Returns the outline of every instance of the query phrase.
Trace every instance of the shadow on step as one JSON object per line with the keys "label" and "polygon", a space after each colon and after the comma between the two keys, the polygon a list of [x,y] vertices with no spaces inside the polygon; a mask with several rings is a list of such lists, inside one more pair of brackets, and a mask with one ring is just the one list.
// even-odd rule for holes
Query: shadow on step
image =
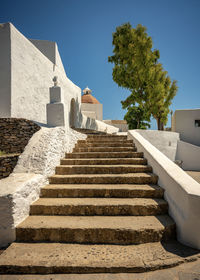
{"label": "shadow on step", "polygon": [[182,258],[191,258],[192,261],[192,258],[194,255],[196,260],[196,255],[200,253],[200,250],[194,249],[190,247],[184,245],[180,243],[175,240],[171,240],[173,241],[163,242],[161,242],[161,243],[163,247],[166,251]]}

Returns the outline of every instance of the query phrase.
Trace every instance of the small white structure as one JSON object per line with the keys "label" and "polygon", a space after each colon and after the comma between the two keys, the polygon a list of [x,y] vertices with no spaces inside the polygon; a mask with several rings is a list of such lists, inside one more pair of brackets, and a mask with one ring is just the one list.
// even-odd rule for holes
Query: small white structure
{"label": "small white structure", "polygon": [[119,132],[127,132],[128,130],[128,125],[126,120],[103,120],[104,122],[105,123],[116,127],[119,128]]}
{"label": "small white structure", "polygon": [[81,109],[84,115],[85,115],[91,118],[102,121],[103,117],[103,105],[91,94],[92,90],[90,90],[87,86],[83,91],[84,95],[83,93],[81,100],[82,104],[81,105]]}
{"label": "small white structure", "polygon": [[53,79],[54,83],[54,86],[50,88],[50,102],[51,103],[47,104],[47,124],[50,126],[65,126],[66,122],[65,118],[66,116],[65,112],[64,105],[61,100],[61,89],[58,85],[57,77],[56,75]]}
{"label": "small white structure", "polygon": [[200,109],[187,109],[183,110],[176,110],[173,116],[172,121],[172,131],[180,133],[180,139],[185,142],[187,142],[194,145],[200,146]]}

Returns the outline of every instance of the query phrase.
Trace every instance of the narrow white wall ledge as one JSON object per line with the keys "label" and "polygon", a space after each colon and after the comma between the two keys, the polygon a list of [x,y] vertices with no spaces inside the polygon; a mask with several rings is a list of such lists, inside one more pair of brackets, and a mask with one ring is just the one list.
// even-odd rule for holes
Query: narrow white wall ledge
{"label": "narrow white wall ledge", "polygon": [[48,183],[48,176],[53,175],[55,171],[55,167],[59,164],[61,158],[64,156],[65,152],[72,152],[73,149],[78,139],[85,139],[86,135],[80,133],[68,128],[68,130],[62,127],[50,128],[46,128],[42,127],[39,131],[35,133],[29,141],[24,151],[21,155],[13,172],[10,176],[4,179],[0,180],[0,247],[5,246],[15,240],[15,227],[29,215],[30,206],[39,196],[41,187]]}
{"label": "narrow white wall ledge", "polygon": [[128,138],[133,139],[135,143],[138,150],[139,151],[144,153],[144,157],[148,160],[148,164],[152,166],[154,173],[159,176],[158,184],[165,189],[165,198],[169,205],[169,213],[176,223],[177,231],[177,239],[182,243],[197,249],[200,249],[200,184],[193,179],[179,167],[175,164],[136,131],[132,130],[128,132]]}

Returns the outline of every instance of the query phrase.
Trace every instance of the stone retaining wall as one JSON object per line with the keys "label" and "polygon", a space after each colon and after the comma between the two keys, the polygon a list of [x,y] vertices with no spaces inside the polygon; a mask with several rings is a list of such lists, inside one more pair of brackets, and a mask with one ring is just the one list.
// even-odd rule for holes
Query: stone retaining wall
{"label": "stone retaining wall", "polygon": [[40,126],[29,120],[28,120],[21,118],[0,118],[0,150],[7,153],[22,153],[29,140],[32,136],[33,134],[39,130],[40,130]]}
{"label": "stone retaining wall", "polygon": [[11,174],[13,170],[17,163],[18,159],[18,158],[20,154],[13,154],[11,155],[6,155],[0,156],[0,179],[7,177]]}

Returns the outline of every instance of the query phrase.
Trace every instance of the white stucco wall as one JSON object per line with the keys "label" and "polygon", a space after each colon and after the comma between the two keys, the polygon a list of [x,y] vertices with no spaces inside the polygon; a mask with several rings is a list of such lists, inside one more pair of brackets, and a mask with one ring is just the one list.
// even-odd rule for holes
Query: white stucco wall
{"label": "white stucco wall", "polygon": [[103,105],[101,104],[94,104],[86,103],[82,103],[81,106],[81,110],[85,115],[89,117],[94,116],[95,119],[102,121],[103,117]]}
{"label": "white stucco wall", "polygon": [[178,141],[176,156],[176,160],[177,159],[182,161],[182,168],[185,170],[200,171],[200,147],[191,144],[183,141]]}
{"label": "white stucco wall", "polygon": [[[70,102],[73,97],[76,100],[80,103],[81,93],[81,89],[72,83],[67,77],[60,61],[58,53],[56,55],[58,63],[56,65],[51,61],[36,47],[26,38],[10,23],[11,37],[11,50],[12,72],[12,88],[11,92],[12,96],[11,101],[11,117],[22,117],[44,123],[46,123],[46,104],[49,103],[49,87],[53,85],[52,79],[54,76],[58,76],[59,85],[62,89],[65,108],[67,117],[70,109]],[[46,41],[45,45],[48,50],[48,41]],[[50,46],[52,46],[53,42],[50,42]],[[41,44],[45,42],[42,41]]]}
{"label": "white stucco wall", "polygon": [[195,120],[200,120],[200,109],[189,109],[187,110],[176,110],[173,116],[172,126],[172,130],[177,132],[180,133],[180,138],[182,141],[190,143],[195,145],[200,146],[200,127],[195,127]]}
{"label": "white stucco wall", "polygon": [[65,72],[65,70],[60,56],[56,42],[49,41],[47,40],[43,40],[29,39],[31,43],[33,43],[48,59],[54,64]]}
{"label": "white stucco wall", "polygon": [[4,23],[6,24],[0,24],[0,117],[10,117],[11,111],[11,55],[10,34],[10,30],[9,23]]}
{"label": "white stucco wall", "polygon": [[147,130],[137,129],[133,131],[135,131],[139,133],[141,135],[146,139],[160,151],[173,161],[177,158],[176,157],[177,141],[180,139],[178,133],[163,131],[151,130]]}
{"label": "white stucco wall", "polygon": [[55,128],[43,128],[33,135],[21,156],[20,157],[13,173],[7,178],[0,180],[0,247],[8,244],[15,240],[15,227],[29,215],[30,204],[38,199],[41,187],[48,183],[48,176],[53,175],[55,171],[55,166],[59,164],[61,157],[64,157],[64,152],[71,152],[78,139],[85,139],[86,135],[77,132],[71,129],[67,130],[61,127],[57,127]]}
{"label": "white stucco wall", "polygon": [[139,151],[144,153],[144,157],[148,160],[148,164],[152,166],[154,173],[159,176],[158,184],[166,190],[164,195],[169,205],[169,213],[176,223],[177,235],[178,240],[184,244],[195,248],[200,249],[200,221],[199,217],[200,209],[200,184],[192,178],[185,172],[162,153],[154,146],[140,134],[137,131],[133,130],[128,132],[128,138],[133,139],[136,146]]}
{"label": "white stucco wall", "polygon": [[51,41],[43,40],[29,39],[31,43],[32,43],[46,56],[49,60],[55,64],[56,64],[56,56],[55,51],[56,53],[55,46],[56,48],[56,43]]}

